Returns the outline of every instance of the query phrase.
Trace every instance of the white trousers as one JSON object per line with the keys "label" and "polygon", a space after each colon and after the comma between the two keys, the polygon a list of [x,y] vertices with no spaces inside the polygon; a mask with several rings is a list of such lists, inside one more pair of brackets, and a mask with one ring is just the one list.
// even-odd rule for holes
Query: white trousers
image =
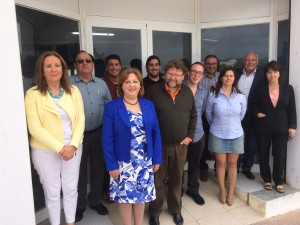
{"label": "white trousers", "polygon": [[75,217],[77,202],[78,193],[77,190],[79,175],[79,171],[82,152],[82,144],[77,150],[72,159],[66,161],[61,158],[58,153],[50,150],[32,149],[32,160],[33,164],[39,175],[40,181],[43,187],[44,191],[46,208],[47,208],[49,214],[49,218],[51,225],[60,225],[60,204],[61,188],[63,193],[63,204],[66,222],[68,223],[72,223],[75,221]]}

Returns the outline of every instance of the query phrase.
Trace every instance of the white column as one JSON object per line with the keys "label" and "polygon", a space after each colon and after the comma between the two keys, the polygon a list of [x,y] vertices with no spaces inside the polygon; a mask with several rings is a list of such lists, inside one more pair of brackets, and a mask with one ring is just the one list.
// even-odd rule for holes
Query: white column
{"label": "white column", "polygon": [[14,0],[1,1],[0,14],[0,28],[1,32],[0,39],[0,102],[0,224],[7,225],[11,225],[22,224],[31,225],[35,224],[34,209],[30,165],[26,124],[22,79],[19,51],[17,28],[15,8],[15,4]]}
{"label": "white column", "polygon": [[300,128],[300,122],[299,124],[300,118],[300,41],[299,43],[300,37],[300,32],[299,28],[300,18],[300,0],[291,0],[291,28],[290,26],[291,31],[290,36],[291,34],[290,41],[290,70],[289,74],[290,80],[290,84],[293,85],[295,92],[297,110],[298,126],[297,133],[295,137],[292,141],[288,143],[287,158],[287,168],[286,166],[287,182],[289,184],[295,188],[300,189]]}

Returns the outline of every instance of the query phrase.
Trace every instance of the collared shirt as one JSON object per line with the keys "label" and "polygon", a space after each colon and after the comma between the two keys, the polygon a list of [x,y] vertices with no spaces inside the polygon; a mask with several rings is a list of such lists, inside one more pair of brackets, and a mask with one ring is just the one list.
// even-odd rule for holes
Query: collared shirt
{"label": "collared shirt", "polygon": [[246,74],[245,70],[243,70],[243,73],[240,78],[238,83],[238,87],[241,91],[241,92],[245,93],[247,100],[249,95],[249,94],[254,78],[256,71],[256,70],[252,73],[249,75]]}
{"label": "collared shirt", "polygon": [[108,88],[105,82],[101,79],[93,76],[88,83],[84,82],[78,75],[71,76],[71,83],[77,86],[81,93],[83,99],[85,116],[85,131],[91,131],[96,129],[102,126],[102,120],[104,108],[104,103],[111,101],[111,96]]}
{"label": "collared shirt", "polygon": [[147,77],[146,76],[143,80],[143,84],[145,91],[151,86],[158,83],[163,82],[164,82],[164,79],[160,76],[159,75],[159,80],[157,81],[155,81],[149,78],[148,74]]}
{"label": "collared shirt", "polygon": [[[200,84],[198,84],[197,87],[196,93],[194,96],[194,100],[197,113],[197,118],[195,134],[193,139],[193,143],[197,142],[201,139],[204,134],[203,126],[201,117],[203,113],[205,110],[206,103],[208,91]],[[187,81],[184,81],[183,83],[188,86],[187,83]]]}
{"label": "collared shirt", "polygon": [[108,77],[108,76],[104,77],[103,79],[105,82],[110,92],[110,94],[112,98],[112,100],[114,100],[118,98],[117,93],[117,84],[114,84]]}
{"label": "collared shirt", "polygon": [[206,117],[210,125],[210,133],[220,138],[227,139],[234,139],[242,136],[244,132],[241,125],[241,121],[244,117],[246,112],[247,106],[247,102],[246,98],[244,94],[237,93],[235,88],[229,99],[225,94],[221,88],[218,98],[215,96],[215,92],[211,92],[208,96],[205,113],[206,113]]}
{"label": "collared shirt", "polygon": [[213,77],[209,76],[205,71],[203,79],[200,82],[200,83],[208,92],[208,94],[211,90],[211,87],[216,85],[218,78],[220,74],[219,72],[216,72],[214,76]]}
{"label": "collared shirt", "polygon": [[173,102],[175,101],[177,95],[181,89],[181,84],[174,93],[172,92],[166,83],[165,84],[165,88],[168,93],[172,98]]}

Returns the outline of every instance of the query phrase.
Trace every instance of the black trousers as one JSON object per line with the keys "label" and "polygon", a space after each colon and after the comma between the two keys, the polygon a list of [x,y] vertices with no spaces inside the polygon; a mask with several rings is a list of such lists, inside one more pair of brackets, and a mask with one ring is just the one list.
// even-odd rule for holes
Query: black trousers
{"label": "black trousers", "polygon": [[206,162],[207,158],[208,159],[210,153],[209,152],[208,147],[208,143],[209,131],[210,127],[205,115],[205,113],[203,113],[201,118],[202,118],[204,132],[205,134],[205,142],[203,151],[201,155],[199,166],[200,171],[207,171],[208,169],[209,168],[207,163]]}
{"label": "black trousers", "polygon": [[259,152],[259,156],[260,172],[261,176],[265,183],[270,182],[272,177],[269,162],[270,148],[272,143],[273,166],[273,180],[276,185],[282,185],[284,178],[284,174],[286,155],[285,156],[288,138],[288,133],[281,134],[279,133],[271,133],[256,131],[257,141],[257,145]]}
{"label": "black trousers", "polygon": [[187,184],[188,190],[190,190],[192,192],[197,192],[198,194],[199,186],[198,178],[199,176],[199,169],[200,159],[202,155],[204,149],[205,143],[205,135],[203,135],[201,139],[197,142],[193,143],[190,143],[187,154],[188,168],[188,180]]}
{"label": "black trousers", "polygon": [[[98,205],[101,203],[103,192],[102,193],[103,188],[104,170],[104,159],[102,145],[102,128],[99,128],[93,131],[84,133],[83,145],[83,149],[80,167],[80,170],[78,186],[78,194],[77,209],[85,209],[87,201],[86,197],[87,195],[87,190],[88,176],[90,183],[90,191],[88,195],[88,200],[89,204],[93,207]],[[88,174],[88,170],[87,166],[89,161],[90,170],[89,171],[89,177]]]}

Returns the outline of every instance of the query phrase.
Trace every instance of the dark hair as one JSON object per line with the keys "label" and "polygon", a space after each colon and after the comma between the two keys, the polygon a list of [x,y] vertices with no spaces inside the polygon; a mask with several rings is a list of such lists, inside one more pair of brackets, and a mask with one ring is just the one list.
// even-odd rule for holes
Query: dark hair
{"label": "dark hair", "polygon": [[52,56],[53,56],[59,59],[61,63],[62,69],[62,76],[60,80],[60,83],[62,87],[66,93],[71,94],[71,84],[69,76],[68,67],[65,61],[60,54],[54,51],[46,51],[38,57],[35,67],[35,73],[34,77],[33,84],[37,86],[37,90],[38,90],[43,94],[41,95],[46,95],[48,86],[47,82],[44,76],[44,62],[47,57]]}
{"label": "dark hair", "polygon": [[114,59],[119,61],[120,65],[121,65],[121,60],[119,55],[115,54],[111,54],[107,56],[105,60],[105,65],[108,66],[108,64],[109,60]]}
{"label": "dark hair", "polygon": [[188,71],[182,60],[177,59],[173,59],[171,60],[166,64],[164,68],[165,72],[166,72],[171,68],[176,68],[178,70],[182,70],[183,74],[186,74]]}
{"label": "dark hair", "polygon": [[80,50],[82,51],[77,52],[77,55],[76,53],[74,60],[73,58],[73,63],[76,63],[76,60],[79,54],[84,52],[85,53],[89,54],[89,55],[91,58],[92,62],[94,62],[94,58],[93,55],[92,55],[84,50]]}
{"label": "dark hair", "polygon": [[232,67],[227,67],[225,68],[221,71],[217,81],[215,91],[214,89],[215,93],[215,95],[217,98],[220,92],[220,90],[222,86],[222,79],[226,73],[226,72],[231,70],[232,72],[233,70],[234,76],[234,81],[232,87],[235,88],[235,89],[237,93],[241,93],[241,92],[238,87],[238,79],[237,74],[234,68]]}
{"label": "dark hair", "polygon": [[204,64],[198,61],[197,61],[193,63],[192,63],[190,67],[190,69],[195,65],[199,65],[203,67],[204,68],[205,68]]}
{"label": "dark hair", "polygon": [[158,60],[159,65],[161,65],[161,62],[158,56],[154,55],[152,55],[148,57],[146,62],[146,66],[147,68],[151,60],[155,59]]}
{"label": "dark hair", "polygon": [[135,68],[128,68],[124,70],[123,70],[120,75],[117,87],[117,94],[119,97],[124,95],[124,93],[122,87],[124,83],[128,78],[131,73],[135,74],[137,78],[140,83],[141,89],[140,89],[138,94],[139,96],[143,96],[144,95],[143,78],[139,70]]}
{"label": "dark hair", "polygon": [[266,75],[268,71],[269,70],[278,71],[281,75],[282,71],[282,67],[281,66],[277,61],[273,60],[269,62],[265,65],[264,70],[264,74]]}
{"label": "dark hair", "polygon": [[220,63],[220,61],[216,55],[210,54],[212,55],[207,55],[204,60],[204,64],[206,64],[206,60],[210,58],[215,58],[217,61],[217,71],[219,71]]}

